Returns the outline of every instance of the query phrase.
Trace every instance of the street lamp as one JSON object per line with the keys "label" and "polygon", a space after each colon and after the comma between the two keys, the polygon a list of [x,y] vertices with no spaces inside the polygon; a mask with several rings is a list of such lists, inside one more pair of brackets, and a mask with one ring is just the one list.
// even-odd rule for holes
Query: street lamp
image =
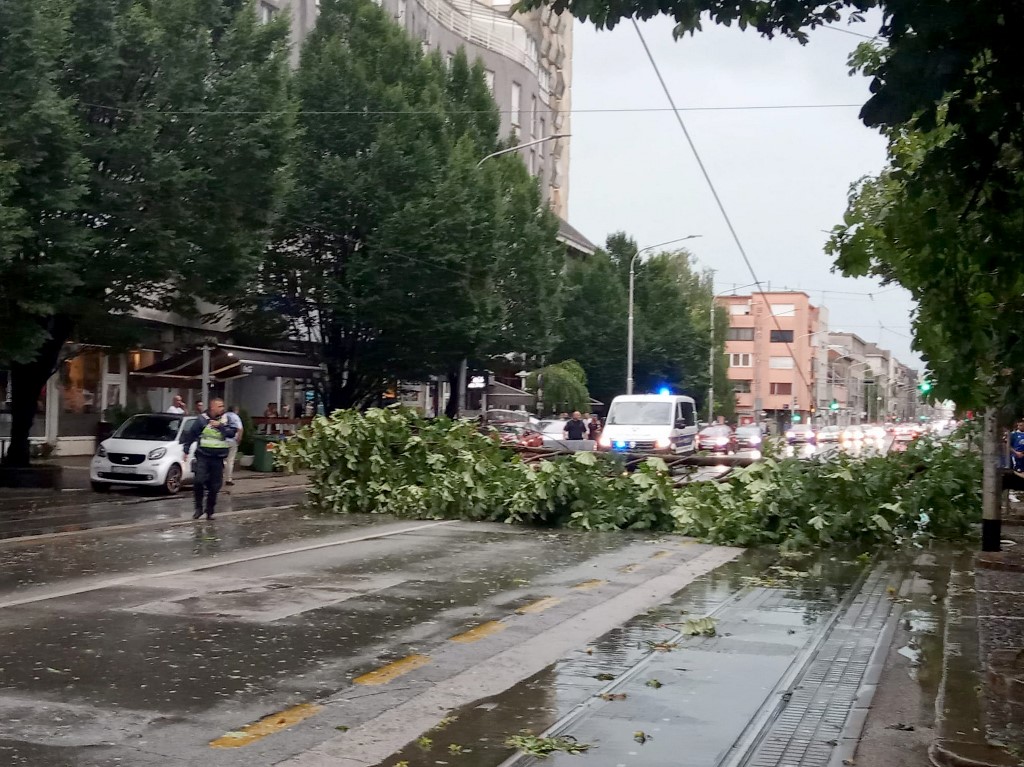
{"label": "street lamp", "polygon": [[486,160],[505,154],[513,152],[552,140],[564,138],[569,138],[572,134],[553,134],[548,136],[522,143],[518,145],[499,150],[487,155],[480,160],[476,167],[479,169]]}
{"label": "street lamp", "polygon": [[629,270],[628,305],[627,332],[627,369],[626,394],[630,396],[633,392],[634,379],[633,374],[634,323],[634,303],[635,269],[636,260],[644,252],[674,243],[701,237],[703,235],[695,234],[655,244],[638,250],[631,260]]}

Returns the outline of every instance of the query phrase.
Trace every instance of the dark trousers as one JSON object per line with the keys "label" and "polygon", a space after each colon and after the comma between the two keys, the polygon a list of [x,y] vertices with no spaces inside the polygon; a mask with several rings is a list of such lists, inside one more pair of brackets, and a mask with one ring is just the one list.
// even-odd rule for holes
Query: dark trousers
{"label": "dark trousers", "polygon": [[[224,457],[207,455],[197,452],[194,483],[193,487],[195,511],[204,511],[209,517],[214,513],[217,497],[222,485],[224,473]],[[205,495],[205,510],[204,507],[204,493]]]}

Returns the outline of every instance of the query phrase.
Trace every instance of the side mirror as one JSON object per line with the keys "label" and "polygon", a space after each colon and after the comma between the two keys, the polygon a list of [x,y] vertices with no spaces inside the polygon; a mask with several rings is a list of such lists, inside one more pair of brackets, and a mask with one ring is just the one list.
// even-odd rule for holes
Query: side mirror
{"label": "side mirror", "polygon": [[680,429],[685,429],[690,425],[686,419],[677,419],[675,423],[675,427],[673,428]]}

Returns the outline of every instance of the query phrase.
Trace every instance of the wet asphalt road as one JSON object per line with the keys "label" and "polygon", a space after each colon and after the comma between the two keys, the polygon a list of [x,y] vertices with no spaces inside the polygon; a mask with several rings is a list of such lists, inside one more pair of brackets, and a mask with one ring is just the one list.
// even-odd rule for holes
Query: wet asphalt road
{"label": "wet asphalt road", "polygon": [[[749,553],[644,533],[589,534],[470,523],[399,521],[375,517],[324,517],[301,508],[299,490],[285,488],[231,499],[235,507],[212,522],[192,523],[182,499],[113,506],[94,504],[73,513],[118,520],[116,527],[0,542],[0,764],[45,767],[117,765],[285,765],[297,767],[448,764],[493,767],[516,759],[504,738],[526,728],[538,733],[553,727],[600,744],[586,759],[592,764],[674,765],[680,748],[689,748],[692,765],[725,766],[774,705],[855,597],[871,569],[848,555],[828,554],[778,565],[773,554]],[[707,615],[718,620],[718,637],[680,637],[686,619]],[[595,693],[629,696],[630,704],[618,710]],[[642,745],[630,737],[637,729],[651,737]],[[864,628],[871,650],[879,628]],[[645,685],[655,675],[665,684],[662,690]]]}

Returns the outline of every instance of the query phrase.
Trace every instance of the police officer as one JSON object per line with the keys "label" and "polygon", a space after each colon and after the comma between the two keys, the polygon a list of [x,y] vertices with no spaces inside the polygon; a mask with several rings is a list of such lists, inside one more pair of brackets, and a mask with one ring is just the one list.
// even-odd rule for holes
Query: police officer
{"label": "police officer", "polygon": [[225,460],[231,447],[231,440],[235,437],[237,429],[221,418],[225,409],[223,400],[219,398],[212,398],[208,411],[199,415],[189,429],[180,436],[179,441],[184,447],[186,462],[191,446],[198,441],[199,445],[195,453],[196,465],[193,489],[195,509],[192,519],[199,519],[205,511],[207,519],[213,519],[217,496],[223,481]]}

